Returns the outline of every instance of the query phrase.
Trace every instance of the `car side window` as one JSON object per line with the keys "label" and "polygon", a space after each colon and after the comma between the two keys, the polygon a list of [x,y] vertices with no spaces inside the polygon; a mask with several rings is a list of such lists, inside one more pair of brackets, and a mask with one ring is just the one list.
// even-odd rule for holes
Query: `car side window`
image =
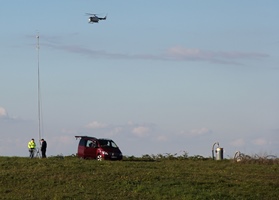
{"label": "car side window", "polygon": [[114,148],[118,148],[118,147],[115,143],[111,141],[111,146]]}
{"label": "car side window", "polygon": [[89,140],[87,140],[86,147],[93,147],[93,141]]}

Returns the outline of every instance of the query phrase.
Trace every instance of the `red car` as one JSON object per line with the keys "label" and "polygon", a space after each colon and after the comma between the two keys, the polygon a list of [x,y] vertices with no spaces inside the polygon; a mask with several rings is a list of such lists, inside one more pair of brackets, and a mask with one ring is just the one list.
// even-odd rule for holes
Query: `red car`
{"label": "red car", "polygon": [[120,150],[113,140],[109,139],[98,139],[94,137],[84,136],[75,136],[76,139],[80,139],[80,143],[79,141],[77,156],[80,158],[89,159],[97,159],[98,161],[105,160],[122,160],[123,156],[121,151]]}

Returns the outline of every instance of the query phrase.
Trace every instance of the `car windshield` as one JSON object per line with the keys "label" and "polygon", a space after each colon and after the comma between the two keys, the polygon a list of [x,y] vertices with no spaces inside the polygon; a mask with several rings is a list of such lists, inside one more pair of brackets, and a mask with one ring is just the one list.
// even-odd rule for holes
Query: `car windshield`
{"label": "car windshield", "polygon": [[107,140],[101,139],[103,140],[99,140],[99,143],[101,147],[108,147],[117,148],[117,145],[111,140]]}

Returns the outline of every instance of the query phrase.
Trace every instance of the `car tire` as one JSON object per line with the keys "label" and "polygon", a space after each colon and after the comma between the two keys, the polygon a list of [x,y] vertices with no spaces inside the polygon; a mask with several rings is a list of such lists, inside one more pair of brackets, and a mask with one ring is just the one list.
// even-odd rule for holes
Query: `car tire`
{"label": "car tire", "polygon": [[103,158],[100,154],[96,156],[98,157],[97,158],[96,157],[97,161],[102,161],[103,159]]}

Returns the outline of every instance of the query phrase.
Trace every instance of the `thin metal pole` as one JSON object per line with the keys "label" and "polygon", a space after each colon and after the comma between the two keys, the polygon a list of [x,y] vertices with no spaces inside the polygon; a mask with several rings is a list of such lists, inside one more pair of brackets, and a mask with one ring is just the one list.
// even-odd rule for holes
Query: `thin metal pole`
{"label": "thin metal pole", "polygon": [[38,61],[37,66],[37,74],[38,78],[37,82],[38,81],[37,85],[38,93],[38,123],[39,139],[39,144],[41,140],[41,103],[40,86],[40,66],[39,57],[40,59],[39,50],[40,49],[39,42],[39,35],[38,33],[36,37],[37,39],[37,56],[38,60],[36,61]]}

